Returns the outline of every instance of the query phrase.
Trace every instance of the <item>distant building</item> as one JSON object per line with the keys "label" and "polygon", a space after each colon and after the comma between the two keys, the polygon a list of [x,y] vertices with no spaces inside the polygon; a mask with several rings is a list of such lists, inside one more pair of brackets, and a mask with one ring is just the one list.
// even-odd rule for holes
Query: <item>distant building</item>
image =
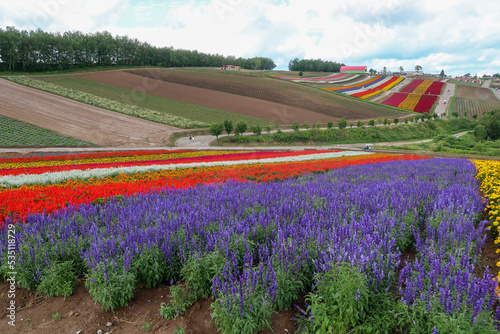
{"label": "distant building", "polygon": [[240,66],[228,65],[222,65],[221,69],[226,70],[240,70],[241,68]]}
{"label": "distant building", "polygon": [[340,71],[342,73],[352,73],[361,74],[365,74],[367,69],[367,66],[341,66]]}

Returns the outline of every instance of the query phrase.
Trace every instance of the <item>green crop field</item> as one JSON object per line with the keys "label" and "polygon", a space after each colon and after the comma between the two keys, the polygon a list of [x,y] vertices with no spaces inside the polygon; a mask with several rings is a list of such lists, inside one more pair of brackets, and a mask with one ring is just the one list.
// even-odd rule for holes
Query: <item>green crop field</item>
{"label": "green crop field", "polygon": [[458,97],[452,97],[450,103],[448,110],[449,115],[452,115],[453,112],[458,112],[459,117],[464,117],[464,112],[467,118],[472,118],[472,116],[476,114],[478,119],[485,113],[500,108],[500,101],[491,101],[478,99]]}
{"label": "green crop field", "polygon": [[95,144],[77,139],[65,136],[55,132],[45,129],[26,123],[6,117],[0,115],[0,147],[39,147],[68,146],[75,147],[96,146]]}

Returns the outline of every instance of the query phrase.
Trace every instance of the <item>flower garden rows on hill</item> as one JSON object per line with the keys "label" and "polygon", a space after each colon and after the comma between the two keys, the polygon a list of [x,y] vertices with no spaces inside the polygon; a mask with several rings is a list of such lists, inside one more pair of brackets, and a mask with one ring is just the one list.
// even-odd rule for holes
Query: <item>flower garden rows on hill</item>
{"label": "flower garden rows on hill", "polygon": [[[0,239],[1,275],[15,270],[17,285],[50,296],[71,294],[77,277],[84,277],[90,295],[107,311],[124,306],[131,299],[135,288],[171,284],[172,301],[159,310],[167,320],[185,311],[185,305],[206,297],[212,297],[212,320],[220,331],[250,333],[268,327],[272,312],[290,309],[303,293],[309,305],[298,321],[299,328],[316,332],[381,331],[395,332],[410,328],[412,333],[446,332],[458,326],[468,332],[495,333],[499,315],[496,273],[476,275],[480,252],[485,241],[484,230],[489,227],[498,238],[500,163],[358,152],[314,151],[292,152],[168,151],[136,151],[69,155],[0,158],[0,200],[2,229]],[[9,231],[15,231],[14,247],[6,241]],[[416,252],[415,261],[408,261],[403,252]],[[59,291],[51,283],[56,275],[62,283]],[[491,220],[484,220],[484,211]]]}

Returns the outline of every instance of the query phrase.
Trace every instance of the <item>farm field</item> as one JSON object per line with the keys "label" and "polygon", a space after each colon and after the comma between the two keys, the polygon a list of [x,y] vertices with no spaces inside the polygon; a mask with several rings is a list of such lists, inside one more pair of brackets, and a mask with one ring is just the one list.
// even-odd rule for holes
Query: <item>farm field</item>
{"label": "farm field", "polygon": [[177,128],[144,120],[103,109],[48,93],[13,83],[0,78],[0,115],[8,117],[78,139],[104,146],[164,146],[163,138],[179,130]]}
{"label": "farm field", "polygon": [[[292,332],[305,326],[311,331],[320,331],[323,324],[315,320],[325,311],[331,320],[339,314],[334,310],[326,311],[325,306],[333,305],[348,310],[331,325],[338,331],[367,330],[398,332],[409,326],[421,333],[444,332],[459,325],[471,332],[495,332],[497,289],[494,272],[485,271],[483,260],[498,261],[496,251],[485,253],[485,228],[496,231],[498,218],[498,162],[342,151],[172,151],[159,150],[56,155],[13,155],[0,157],[0,199],[2,227],[0,241],[1,276],[8,271],[15,272],[16,292],[22,297],[16,315],[18,333],[62,331],[67,332],[109,330],[130,334],[145,331],[170,333],[181,328],[187,333],[242,332]],[[9,231],[15,231],[16,261],[9,258]],[[306,301],[311,307],[307,313],[293,307],[296,302],[304,309]],[[9,300],[2,297],[0,307],[7,310]],[[1,283],[1,293],[7,292],[10,286]],[[486,203],[480,195],[480,188],[490,201]]]}
{"label": "farm field", "polygon": [[61,135],[61,134],[10,118],[0,115],[0,147],[46,147],[71,146],[75,147],[80,146],[95,146],[95,144]]}
{"label": "farm field", "polygon": [[[32,78],[67,88],[87,93],[114,101],[121,102],[178,117],[186,118],[192,121],[201,122],[206,126],[214,122],[218,122],[222,119],[227,119],[235,122],[243,120],[251,124],[258,124],[262,126],[269,124],[269,121],[261,118],[250,117],[240,114],[234,112],[211,108],[203,105],[190,103],[178,100],[179,96],[183,96],[184,92],[180,95],[178,91],[171,91],[171,87],[165,88],[163,94],[159,93],[156,95],[149,90],[159,87],[145,78],[140,84],[129,85],[125,88],[110,84],[105,80],[98,81],[86,79],[76,75],[51,75],[49,76],[37,76]],[[116,73],[123,73],[128,79],[132,76],[123,72]],[[122,86],[126,86],[131,81],[126,81]],[[171,95],[178,99],[170,99]],[[222,107],[230,108],[227,105]]]}
{"label": "farm field", "polygon": [[141,70],[126,71],[137,75],[163,81],[213,90],[260,99],[284,105],[283,110],[289,107],[294,107],[311,111],[334,118],[363,119],[380,116],[386,116],[390,117],[401,116],[402,112],[381,106],[366,103],[341,96],[333,96],[327,92],[300,84],[273,78],[259,78],[234,74],[220,73],[216,71],[211,72],[205,72],[174,70],[145,69]]}
{"label": "farm field", "polygon": [[490,100],[485,100],[474,98],[452,97],[450,102],[449,109],[450,113],[454,112],[458,112],[459,117],[464,117],[464,113],[466,113],[468,118],[471,118],[475,113],[478,117],[478,119],[481,118],[484,113],[500,108],[500,101],[498,100],[494,101]]}
{"label": "farm field", "polygon": [[499,101],[494,95],[491,91],[490,89],[481,87],[466,86],[462,85],[457,85],[456,89],[456,97],[467,98],[472,98],[489,101],[494,101],[498,102]]}

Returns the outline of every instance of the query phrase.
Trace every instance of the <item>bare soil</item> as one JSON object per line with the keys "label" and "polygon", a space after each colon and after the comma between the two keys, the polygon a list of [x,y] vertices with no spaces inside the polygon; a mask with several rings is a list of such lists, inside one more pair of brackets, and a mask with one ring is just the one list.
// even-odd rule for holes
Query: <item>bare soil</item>
{"label": "bare soil", "polygon": [[260,99],[206,88],[190,86],[174,82],[169,82],[140,75],[129,72],[119,71],[110,71],[108,72],[100,72],[78,75],[79,77],[107,84],[138,91],[166,98],[212,108],[264,119],[274,122],[285,124],[290,124],[296,121],[301,123],[306,122],[325,122],[337,120],[334,117],[308,110]]}
{"label": "bare soil", "polygon": [[[161,305],[170,301],[169,288],[165,286],[151,289],[139,289],[135,291],[134,297],[127,306],[113,312],[104,312],[100,306],[95,304],[85,287],[81,280],[72,296],[66,298],[60,297],[48,299],[37,296],[35,292],[19,288],[15,290],[16,298],[15,327],[9,325],[6,310],[9,304],[9,283],[0,281],[0,334],[15,334],[34,333],[38,334],[61,333],[74,334],[81,330],[81,334],[95,334],[100,329],[103,334],[108,333],[132,334],[137,333],[174,333],[180,328],[184,329],[184,333],[191,334],[204,334],[217,333],[216,327],[211,321],[211,299],[207,299],[197,302],[187,311],[185,315],[171,320],[166,320],[158,313]],[[291,310],[287,312],[281,312],[274,315],[271,322],[272,330],[266,330],[261,333],[292,333],[296,331],[295,324],[291,319],[298,312]]]}
{"label": "bare soil", "polygon": [[134,147],[143,146],[165,146],[164,139],[180,129],[170,126],[156,123],[81,103],[76,101],[0,79],[0,115],[5,116],[57,132],[64,135],[98,144],[104,146],[129,146]]}
{"label": "bare soil", "polygon": [[457,90],[457,97],[474,98],[482,100],[494,101],[498,102],[498,99],[494,95],[489,88],[478,87],[462,85],[458,85]]}

